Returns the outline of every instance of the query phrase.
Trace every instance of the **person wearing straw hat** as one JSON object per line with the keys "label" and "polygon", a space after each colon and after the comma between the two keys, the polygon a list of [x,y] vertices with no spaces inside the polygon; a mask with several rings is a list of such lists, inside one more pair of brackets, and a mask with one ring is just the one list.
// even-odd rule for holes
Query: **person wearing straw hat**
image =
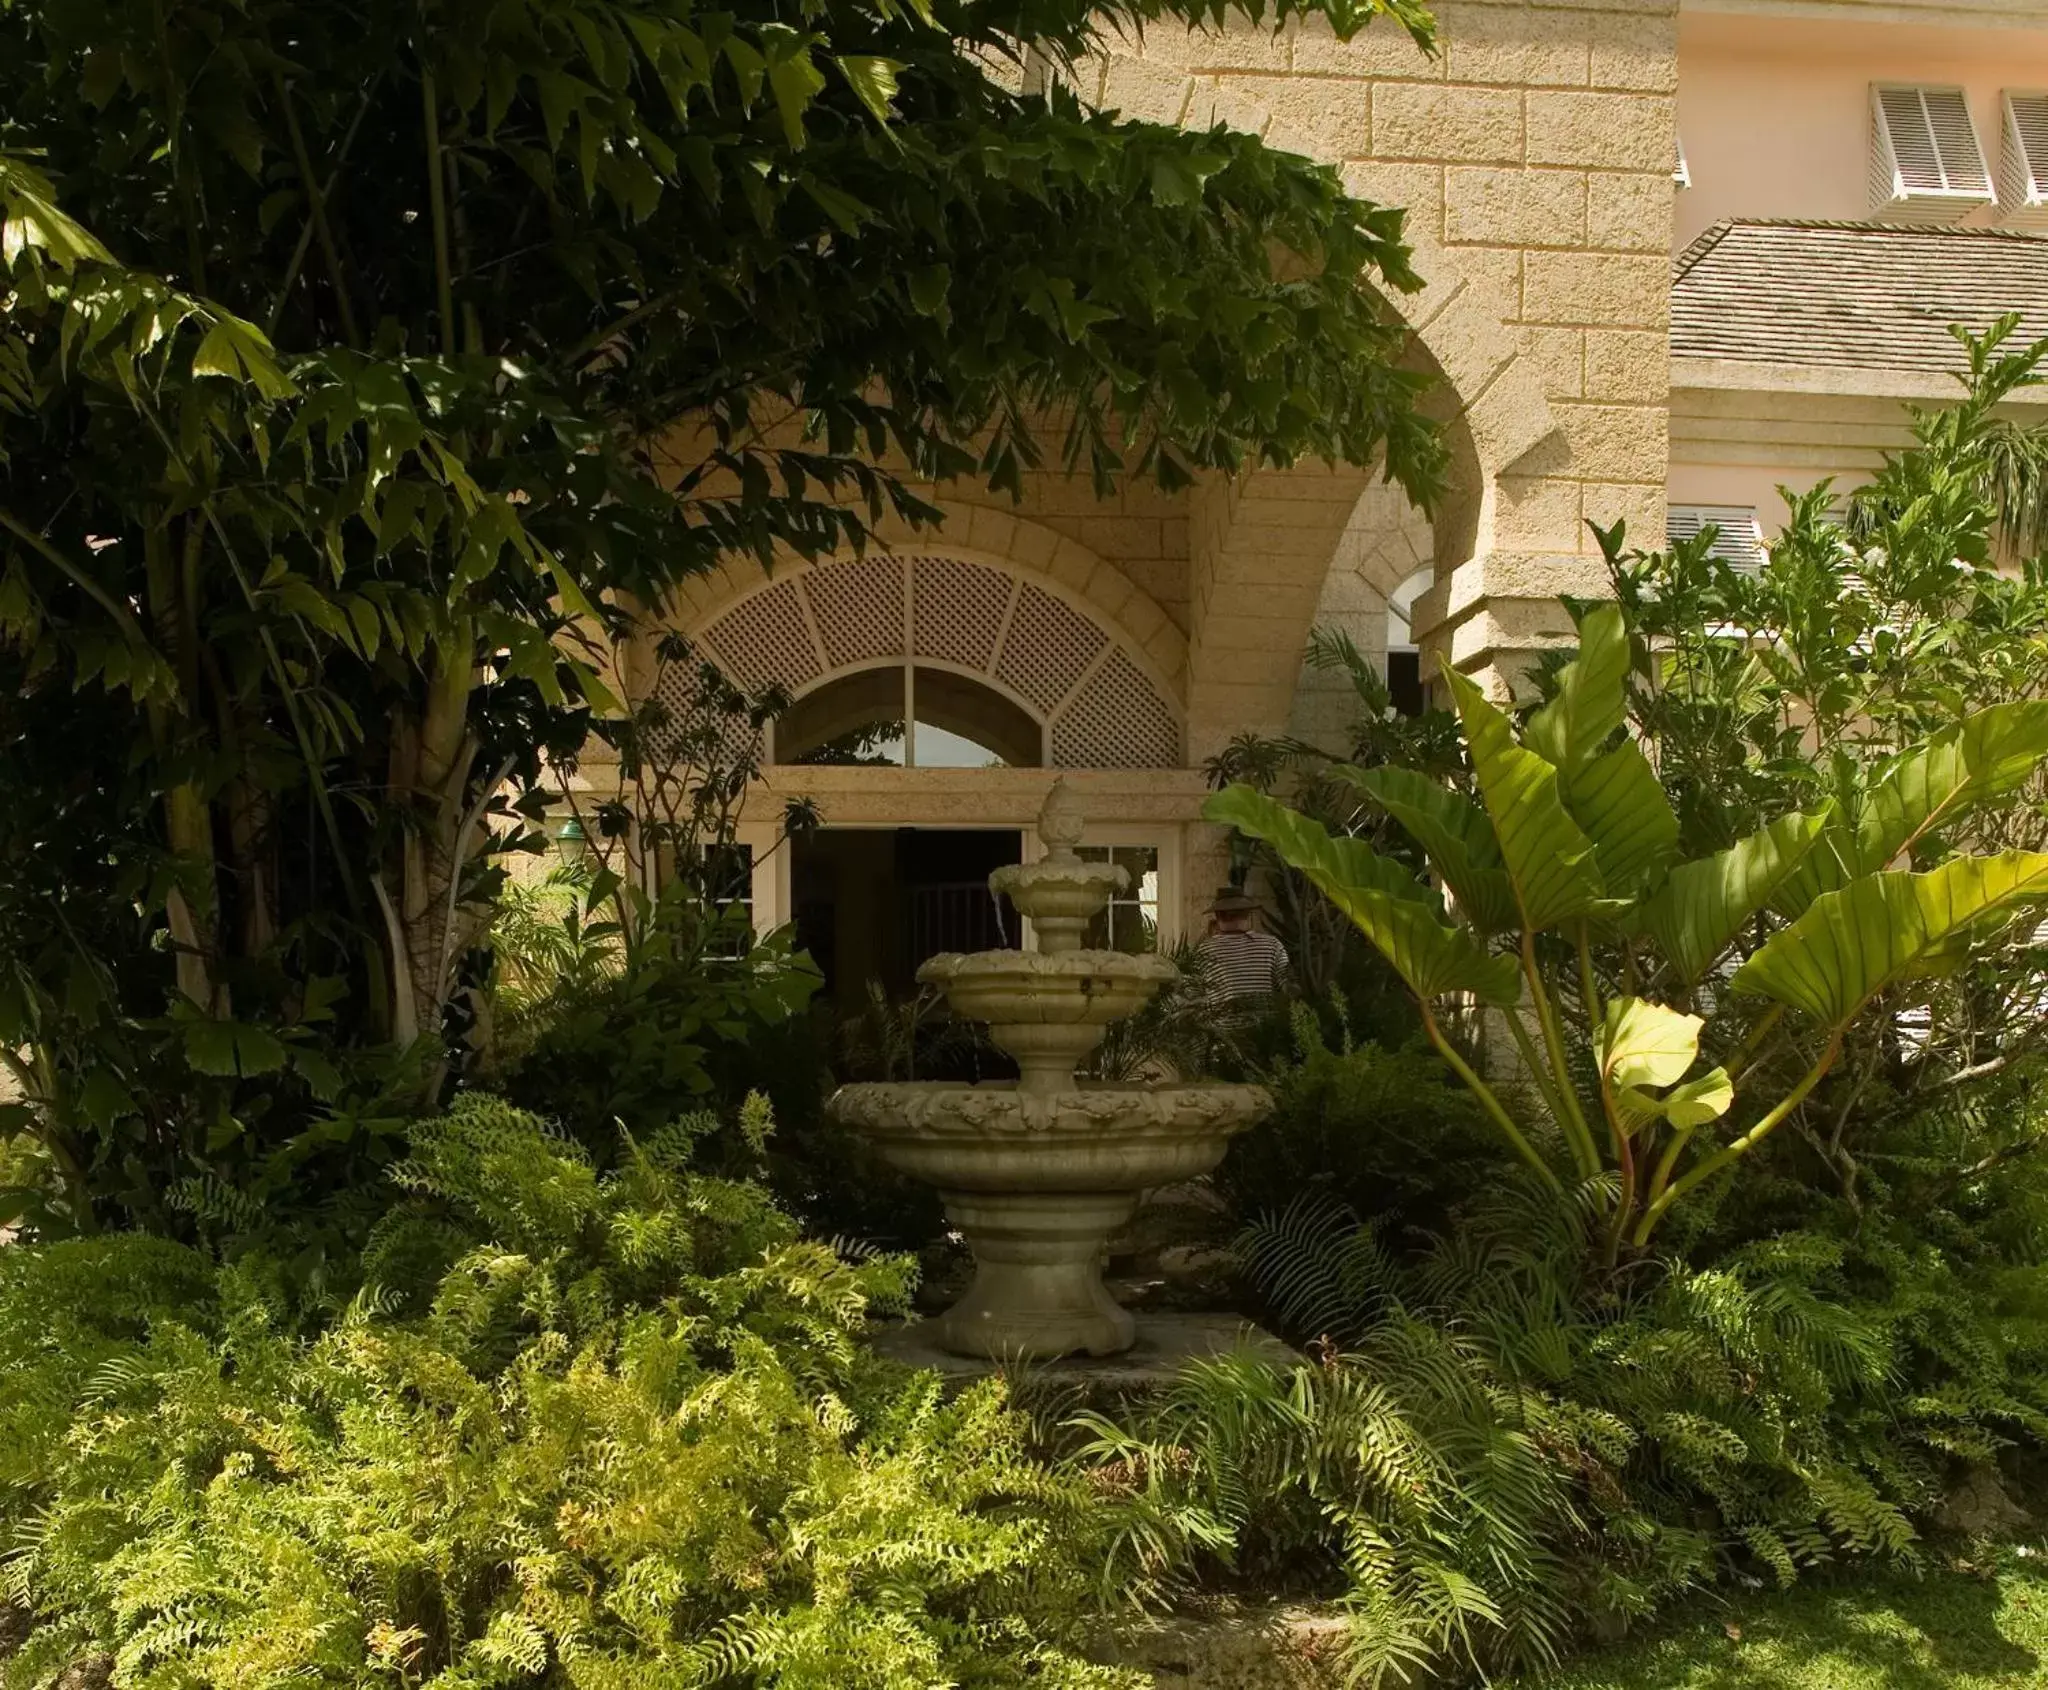
{"label": "person wearing straw hat", "polygon": [[1222,1008],[1232,1010],[1248,1009],[1253,1001],[1280,993],[1291,961],[1282,941],[1256,927],[1259,903],[1239,887],[1219,888],[1212,902],[1209,934],[1197,948],[1197,962],[1207,983],[1208,994]]}

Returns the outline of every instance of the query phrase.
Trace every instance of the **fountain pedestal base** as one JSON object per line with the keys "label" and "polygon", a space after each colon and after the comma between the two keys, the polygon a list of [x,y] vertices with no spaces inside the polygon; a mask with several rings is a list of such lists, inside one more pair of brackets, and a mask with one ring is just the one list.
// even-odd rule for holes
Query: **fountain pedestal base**
{"label": "fountain pedestal base", "polygon": [[970,1244],[977,1264],[975,1279],[964,1296],[935,1322],[943,1346],[957,1354],[1002,1361],[1051,1359],[1077,1353],[1100,1357],[1126,1351],[1136,1339],[1133,1318],[1105,1290],[1100,1264],[1108,1239],[1134,1212],[1139,1193],[999,1193],[944,1191],[947,1214]]}

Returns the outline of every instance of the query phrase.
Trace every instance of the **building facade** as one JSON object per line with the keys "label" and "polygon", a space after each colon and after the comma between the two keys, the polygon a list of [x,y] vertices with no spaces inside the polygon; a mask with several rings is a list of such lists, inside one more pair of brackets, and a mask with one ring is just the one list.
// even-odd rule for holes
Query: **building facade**
{"label": "building facade", "polygon": [[[1747,556],[1784,515],[1776,487],[1865,474],[1903,434],[1900,400],[1941,398],[1958,355],[1942,325],[2022,309],[2032,334],[2047,331],[2048,158],[2048,12],[2002,2],[1867,5],[1863,0],[1570,0],[1557,4],[1448,0],[1434,57],[1385,23],[1344,44],[1317,22],[1187,37],[1155,31],[1087,68],[1084,94],[1127,115],[1194,126],[1224,123],[1335,164],[1355,193],[1405,207],[1422,289],[1387,301],[1407,323],[1453,453],[1452,491],[1431,521],[1367,472],[1318,466],[1208,481],[1172,496],[1134,478],[1110,501],[1062,474],[1029,475],[1021,502],[966,482],[923,490],[947,515],[941,530],[889,534],[894,549],[762,573],[751,561],[690,584],[666,614],[736,680],[791,690],[745,824],[757,925],[794,921],[846,998],[872,977],[899,988],[929,950],[1016,939],[978,886],[990,865],[1038,851],[1030,828],[1052,769],[1064,770],[1096,827],[1091,846],[1130,865],[1135,884],[1104,942],[1135,945],[1192,937],[1227,865],[1220,835],[1200,822],[1205,762],[1240,734],[1337,735],[1354,705],[1341,679],[1303,665],[1311,629],[1334,625],[1397,674],[1433,673],[1439,655],[1505,691],[1521,664],[1568,629],[1557,595],[1600,593],[1605,579],[1587,524],[1623,521],[1641,544],[1712,521]],[[777,840],[782,803],[813,799],[825,827],[796,845]],[[657,684],[643,661],[628,684]]]}

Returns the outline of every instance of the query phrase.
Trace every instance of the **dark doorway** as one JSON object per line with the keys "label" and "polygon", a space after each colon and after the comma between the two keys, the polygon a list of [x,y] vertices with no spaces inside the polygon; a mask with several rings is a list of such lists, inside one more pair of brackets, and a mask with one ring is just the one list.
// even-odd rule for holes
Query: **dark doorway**
{"label": "dark doorway", "polygon": [[915,970],[939,952],[1016,948],[1020,944],[1019,921],[1008,901],[994,899],[985,882],[993,869],[1022,861],[1022,834],[1015,830],[895,829],[824,829],[793,841],[791,864],[792,897],[799,941],[824,971],[824,997],[843,1015],[855,1015],[864,1007],[870,980],[879,982],[892,1000],[908,998],[916,989]]}

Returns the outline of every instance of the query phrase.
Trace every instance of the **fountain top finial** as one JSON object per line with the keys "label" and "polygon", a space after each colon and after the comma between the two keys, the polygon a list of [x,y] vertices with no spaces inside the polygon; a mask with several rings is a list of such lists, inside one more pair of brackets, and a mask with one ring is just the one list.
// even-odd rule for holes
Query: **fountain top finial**
{"label": "fountain top finial", "polygon": [[1061,776],[1051,787],[1038,818],[1038,833],[1048,849],[1049,858],[1069,862],[1086,831],[1086,823],[1077,800],[1065,779]]}

